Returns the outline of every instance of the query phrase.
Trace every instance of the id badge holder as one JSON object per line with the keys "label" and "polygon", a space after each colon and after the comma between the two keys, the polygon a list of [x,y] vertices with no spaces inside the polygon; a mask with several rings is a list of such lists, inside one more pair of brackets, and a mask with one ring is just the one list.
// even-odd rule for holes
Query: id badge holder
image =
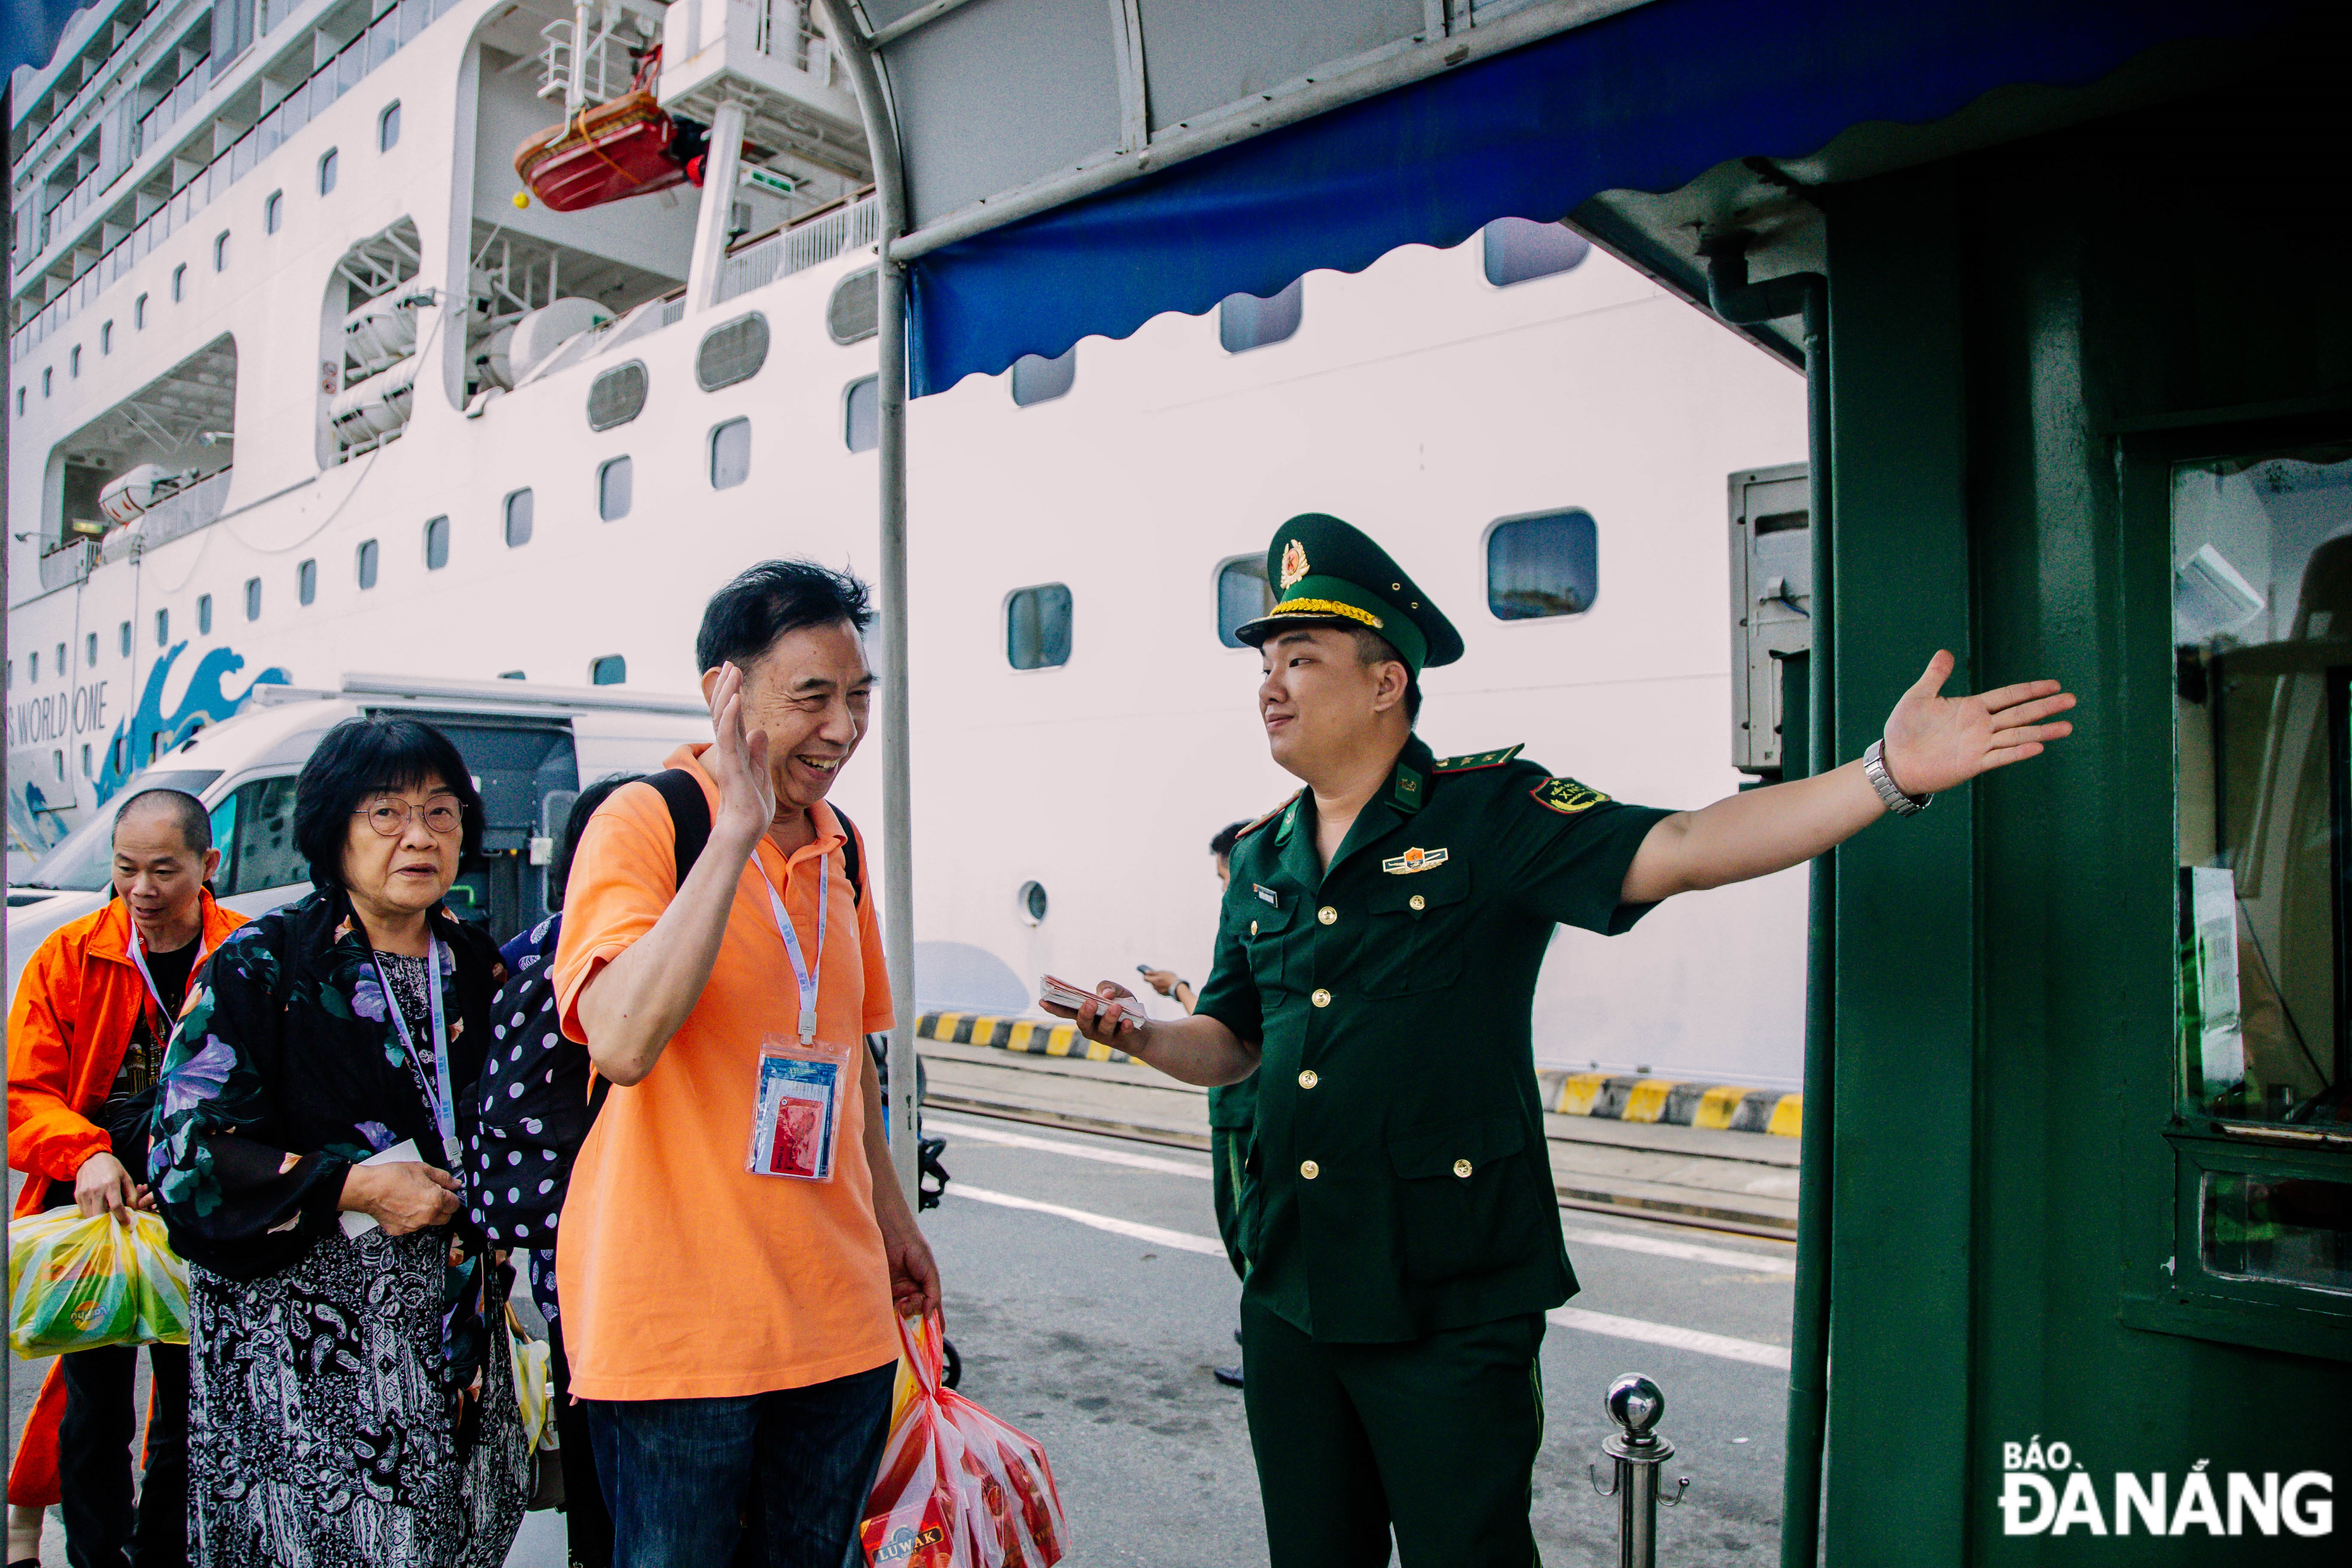
{"label": "id badge holder", "polygon": [[806,1043],[772,1036],[761,1043],[747,1171],[756,1175],[825,1183],[833,1181],[845,1099],[859,1087],[852,1047],[818,1039]]}

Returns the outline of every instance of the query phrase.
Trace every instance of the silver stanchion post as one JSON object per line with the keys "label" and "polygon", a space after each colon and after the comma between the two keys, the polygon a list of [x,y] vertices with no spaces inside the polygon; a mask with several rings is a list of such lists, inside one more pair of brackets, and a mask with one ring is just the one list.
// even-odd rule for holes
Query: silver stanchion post
{"label": "silver stanchion post", "polygon": [[[1621,1430],[1604,1441],[1603,1451],[1613,1462],[1612,1480],[1605,1490],[1600,1484],[1596,1468],[1587,1468],[1596,1493],[1617,1498],[1619,1504],[1619,1568],[1655,1568],[1657,1509],[1660,1503],[1659,1468],[1675,1451],[1674,1445],[1652,1430],[1665,1411],[1664,1394],[1652,1380],[1636,1373],[1616,1377],[1606,1393],[1603,1407]],[[1679,1503],[1691,1482],[1688,1477],[1678,1478],[1673,1496],[1662,1499],[1668,1507]]]}

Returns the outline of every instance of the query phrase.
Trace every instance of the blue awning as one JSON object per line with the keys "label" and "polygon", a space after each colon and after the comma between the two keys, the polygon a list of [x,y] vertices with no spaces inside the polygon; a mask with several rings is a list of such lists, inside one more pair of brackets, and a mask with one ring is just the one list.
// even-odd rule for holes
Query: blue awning
{"label": "blue awning", "polygon": [[1357,271],[1402,244],[1455,245],[1499,216],[1554,220],[1604,190],[1672,191],[1729,158],[1803,158],[1856,124],[1936,122],[2006,84],[2087,85],[2159,44],[2255,37],[2305,8],[2287,0],[1653,0],[1652,4],[1328,112],[923,255],[911,263],[910,384],[916,396],[949,388],[968,374],[1002,373],[1024,353],[1058,354],[1087,335],[1125,336],[1159,312],[1204,312],[1234,292],[1271,295],[1312,268]]}

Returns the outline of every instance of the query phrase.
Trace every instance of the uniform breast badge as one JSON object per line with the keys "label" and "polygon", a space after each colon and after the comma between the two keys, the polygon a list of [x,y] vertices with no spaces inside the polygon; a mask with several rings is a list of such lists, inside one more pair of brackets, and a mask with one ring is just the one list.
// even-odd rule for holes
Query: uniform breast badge
{"label": "uniform breast badge", "polygon": [[1572,779],[1556,777],[1547,780],[1530,792],[1532,798],[1547,808],[1564,815],[1578,815],[1612,798]]}
{"label": "uniform breast badge", "polygon": [[1446,847],[1429,849],[1414,847],[1409,848],[1402,855],[1382,860],[1382,870],[1388,874],[1403,875],[1424,871],[1446,863],[1450,854]]}

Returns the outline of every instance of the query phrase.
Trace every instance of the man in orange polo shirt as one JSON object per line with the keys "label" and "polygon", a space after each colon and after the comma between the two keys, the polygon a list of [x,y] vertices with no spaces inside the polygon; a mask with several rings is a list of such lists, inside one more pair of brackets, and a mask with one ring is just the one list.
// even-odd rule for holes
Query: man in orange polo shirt
{"label": "man in orange polo shirt", "polygon": [[[8,1163],[27,1175],[15,1211],[20,1217],[70,1201],[87,1216],[154,1206],[146,1188],[148,1126],[158,1065],[196,968],[245,918],[219,907],[205,886],[220,860],[203,804],[179,790],[144,790],[120,805],[112,829],[114,897],[100,910],[53,931],[26,965],[9,1014]],[[129,1448],[138,1423],[134,1396],[137,1349],[115,1345],[58,1356],[29,1420],[8,1489],[12,1504],[35,1509],[60,1501],[69,1559],[79,1568],[122,1564],[131,1550],[142,1567],[187,1562],[186,1439],[189,1354],[184,1346],[149,1346],[153,1391],[144,1479],[134,1515]]]}
{"label": "man in orange polo shirt", "polygon": [[862,1037],[892,1026],[889,986],[876,916],[845,875],[843,824],[823,799],[864,734],[872,680],[860,636],[871,619],[864,584],[804,562],[771,562],[744,572],[708,605],[696,649],[718,740],[670,756],[702,784],[712,819],[707,845],[680,886],[668,806],[649,784],[625,785],[587,825],[571,872],[554,980],[562,1025],[614,1087],[578,1155],[559,1223],[557,1271],[573,1394],[583,1401],[614,1527],[616,1568],[700,1568],[728,1561],[748,1518],[758,1560],[776,1568],[839,1568],[849,1552],[886,1436],[898,1342],[890,1314],[926,1312],[939,1303],[938,1272],[889,1163],[876,1074]]}

